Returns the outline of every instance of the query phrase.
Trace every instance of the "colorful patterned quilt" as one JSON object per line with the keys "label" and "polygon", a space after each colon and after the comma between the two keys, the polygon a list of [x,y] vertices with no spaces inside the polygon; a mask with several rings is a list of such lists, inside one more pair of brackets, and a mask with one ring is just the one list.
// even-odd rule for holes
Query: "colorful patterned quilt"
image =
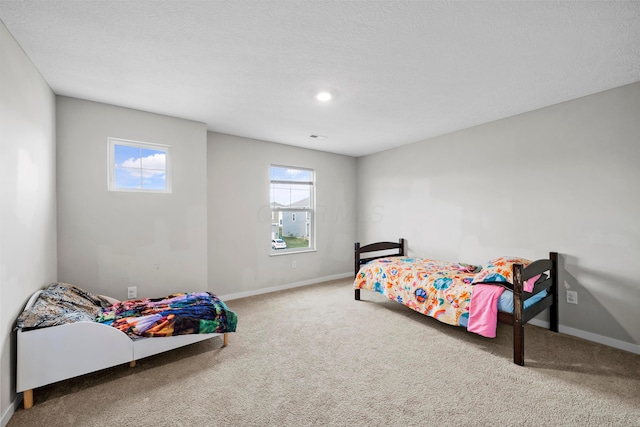
{"label": "colorful patterned quilt", "polygon": [[479,267],[463,264],[452,263],[422,258],[398,257],[390,257],[375,260],[363,265],[357,275],[354,282],[354,288],[371,290],[380,293],[417,311],[445,323],[456,326],[467,326],[469,315],[469,306],[471,301],[472,287],[471,283]]}
{"label": "colorful patterned quilt", "polygon": [[84,321],[95,321],[113,326],[135,339],[141,337],[159,337],[176,335],[235,332],[237,323],[237,315],[228,309],[224,302],[211,293],[192,293],[174,294],[163,298],[131,300],[111,304],[107,299],[66,283],[53,283],[42,291],[32,306],[21,313],[17,320],[17,328],[28,329],[55,326]]}
{"label": "colorful patterned quilt", "polygon": [[218,333],[235,332],[237,323],[237,315],[228,309],[224,302],[211,293],[186,293],[170,295],[166,297],[153,299],[147,298],[143,299],[122,301],[102,309],[102,313],[96,321],[115,327],[133,338],[140,337],[159,337],[189,334]]}
{"label": "colorful patterned quilt", "polygon": [[93,321],[101,312],[101,308],[110,304],[107,300],[100,296],[92,294],[82,289],[66,283],[59,282],[51,284],[42,291],[32,306],[21,313],[17,320],[17,328],[22,329],[50,327],[83,321]]}

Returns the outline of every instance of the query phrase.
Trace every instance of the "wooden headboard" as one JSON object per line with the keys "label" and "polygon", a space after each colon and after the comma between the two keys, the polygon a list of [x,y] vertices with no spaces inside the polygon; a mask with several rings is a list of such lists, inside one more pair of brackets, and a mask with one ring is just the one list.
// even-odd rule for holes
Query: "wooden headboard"
{"label": "wooden headboard", "polygon": [[[405,256],[406,252],[405,247],[406,243],[405,239],[400,238],[398,242],[379,242],[363,246],[362,247],[358,241],[354,245],[354,278],[357,274],[361,265],[375,259],[391,256]],[[378,253],[385,250],[385,254],[371,255],[366,255],[370,253]]]}

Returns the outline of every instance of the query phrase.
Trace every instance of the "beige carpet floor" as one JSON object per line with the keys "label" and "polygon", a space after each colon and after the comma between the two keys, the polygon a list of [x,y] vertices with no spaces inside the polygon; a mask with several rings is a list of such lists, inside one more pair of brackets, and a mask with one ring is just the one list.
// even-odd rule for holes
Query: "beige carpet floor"
{"label": "beige carpet floor", "polygon": [[137,367],[120,366],[34,390],[35,407],[27,411],[21,408],[15,412],[7,427],[36,426],[492,426],[640,426],[640,356],[529,325],[525,328],[525,368],[512,363],[511,328],[500,324],[497,338],[489,339],[435,321],[374,293],[362,291],[362,301],[354,301],[351,280],[347,279],[228,302],[229,307],[239,315],[238,331],[230,336],[229,346],[223,349],[221,337],[138,361]]}

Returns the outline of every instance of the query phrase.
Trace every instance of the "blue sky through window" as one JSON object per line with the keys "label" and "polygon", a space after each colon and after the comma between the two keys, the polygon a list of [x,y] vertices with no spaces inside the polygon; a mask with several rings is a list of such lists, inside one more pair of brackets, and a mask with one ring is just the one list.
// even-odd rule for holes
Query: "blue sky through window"
{"label": "blue sky through window", "polygon": [[304,169],[296,169],[292,168],[275,166],[271,166],[271,180],[287,181],[310,182],[314,181],[312,175],[313,171]]}
{"label": "blue sky through window", "polygon": [[114,144],[114,169],[115,187],[118,189],[129,189],[152,190],[162,191],[166,190],[166,151],[162,150]]}

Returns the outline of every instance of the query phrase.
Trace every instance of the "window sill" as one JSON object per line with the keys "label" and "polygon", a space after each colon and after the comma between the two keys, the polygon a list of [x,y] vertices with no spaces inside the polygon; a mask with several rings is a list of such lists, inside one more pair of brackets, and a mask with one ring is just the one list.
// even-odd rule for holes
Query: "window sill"
{"label": "window sill", "polygon": [[279,256],[304,253],[313,252],[314,252],[318,251],[314,248],[309,248],[307,249],[295,250],[291,250],[279,251],[271,250],[269,256]]}

